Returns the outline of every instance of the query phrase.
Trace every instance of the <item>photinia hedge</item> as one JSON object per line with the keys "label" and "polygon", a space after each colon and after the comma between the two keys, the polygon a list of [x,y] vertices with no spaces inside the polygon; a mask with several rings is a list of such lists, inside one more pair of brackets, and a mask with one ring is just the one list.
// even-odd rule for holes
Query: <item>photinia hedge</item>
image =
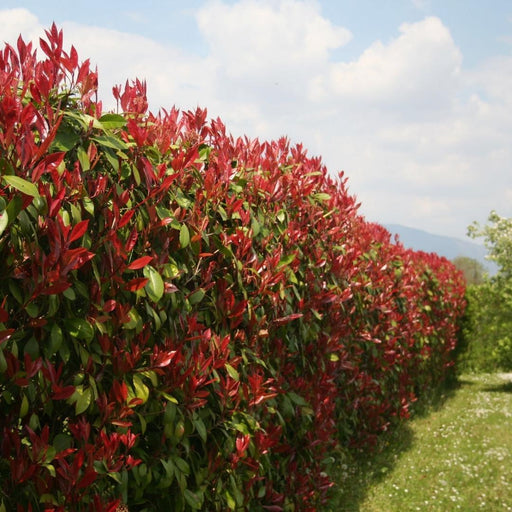
{"label": "photinia hedge", "polygon": [[332,483],[324,470],[337,447],[369,445],[387,425],[408,415],[408,407],[417,397],[443,382],[453,363],[457,323],[465,304],[463,279],[447,259],[405,249],[381,227],[367,222],[358,213],[356,199],[347,193],[345,176],[331,177],[320,161],[284,139],[268,142],[231,137],[220,120],[207,120],[206,110],[148,112],[145,84],[138,80],[113,90],[119,111],[104,113],[97,97],[97,75],[86,61],[80,64],[75,49],[63,50],[63,34],[54,25],[40,42],[43,59],[20,36],[16,49],[7,44],[0,57],[0,510],[115,511],[122,503],[131,510],[290,511],[322,509]]}

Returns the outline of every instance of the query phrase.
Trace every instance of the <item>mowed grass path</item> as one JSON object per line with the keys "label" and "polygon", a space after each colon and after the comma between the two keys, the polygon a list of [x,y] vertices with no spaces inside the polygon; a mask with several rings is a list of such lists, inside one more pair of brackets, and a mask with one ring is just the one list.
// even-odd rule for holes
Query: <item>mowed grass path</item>
{"label": "mowed grass path", "polygon": [[330,510],[352,512],[390,512],[429,511],[435,512],[464,511],[512,511],[512,374],[493,374],[489,375],[465,375],[460,378],[460,386],[445,396],[437,406],[408,422],[383,438],[379,452],[368,459],[339,465],[337,479],[342,489],[334,496]]}

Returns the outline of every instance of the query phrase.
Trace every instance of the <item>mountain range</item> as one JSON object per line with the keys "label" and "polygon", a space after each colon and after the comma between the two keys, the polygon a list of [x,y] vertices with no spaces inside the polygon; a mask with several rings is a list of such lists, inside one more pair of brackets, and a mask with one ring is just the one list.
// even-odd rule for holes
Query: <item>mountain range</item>
{"label": "mountain range", "polygon": [[425,231],[397,224],[383,224],[386,229],[393,235],[397,234],[401,243],[408,248],[429,252],[433,252],[452,260],[459,256],[464,256],[472,258],[480,262],[490,274],[494,274],[497,270],[495,265],[486,259],[487,250],[484,246],[473,242],[446,236],[433,234]]}

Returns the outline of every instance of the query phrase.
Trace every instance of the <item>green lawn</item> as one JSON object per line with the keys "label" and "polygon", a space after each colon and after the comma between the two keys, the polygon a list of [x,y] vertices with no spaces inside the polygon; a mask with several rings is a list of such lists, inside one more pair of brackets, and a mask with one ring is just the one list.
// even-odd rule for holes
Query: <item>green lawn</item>
{"label": "green lawn", "polygon": [[383,438],[378,453],[370,457],[362,455],[357,461],[347,461],[337,468],[337,480],[341,486],[332,499],[331,511],[361,512],[458,511],[512,511],[512,374],[492,374],[488,375],[465,375],[460,378],[460,387],[449,393],[427,412],[414,418]]}

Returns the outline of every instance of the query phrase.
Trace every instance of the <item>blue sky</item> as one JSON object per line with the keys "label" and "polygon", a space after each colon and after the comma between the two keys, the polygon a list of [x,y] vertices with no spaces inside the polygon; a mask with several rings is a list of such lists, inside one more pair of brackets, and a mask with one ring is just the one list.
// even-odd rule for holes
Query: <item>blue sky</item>
{"label": "blue sky", "polygon": [[181,108],[206,107],[212,117],[220,116],[233,134],[267,139],[287,135],[294,142],[302,142],[312,155],[321,155],[330,172],[346,171],[351,192],[362,202],[361,211],[371,221],[402,224],[440,234],[463,238],[471,221],[485,222],[491,209],[512,218],[512,3],[508,0],[249,0],[128,1],[46,2],[0,0],[0,40],[13,42],[19,33],[35,41],[54,20],[64,31],[65,42],[76,45],[81,59],[89,58],[99,68],[100,96],[107,108],[113,106],[111,86],[135,77],[147,80],[151,110],[174,105]]}

